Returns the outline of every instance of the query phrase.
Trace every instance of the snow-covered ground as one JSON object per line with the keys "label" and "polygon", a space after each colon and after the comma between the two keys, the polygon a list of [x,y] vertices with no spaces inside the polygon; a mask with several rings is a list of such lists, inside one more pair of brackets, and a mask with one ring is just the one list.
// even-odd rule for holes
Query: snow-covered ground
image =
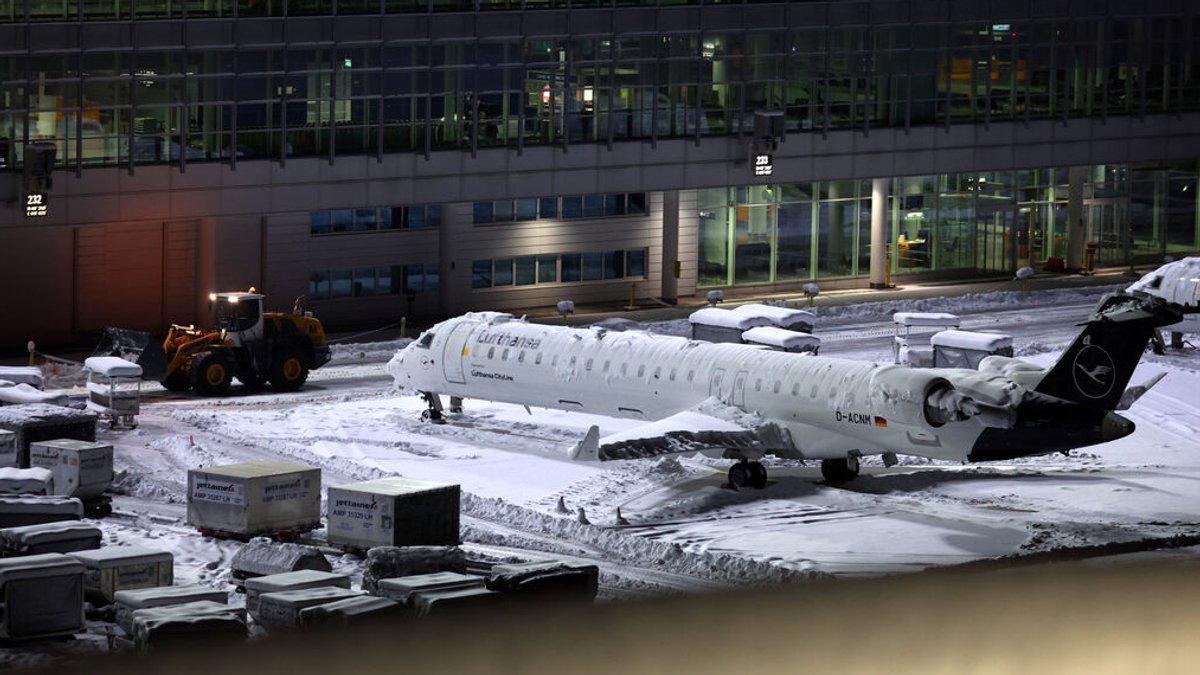
{"label": "snow-covered ground", "polygon": [[[116,514],[100,522],[107,544],[141,544],[173,551],[178,583],[204,583],[230,590],[228,562],[239,544],[202,537],[185,524],[186,474],[188,468],[266,458],[292,460],[322,467],[325,486],[389,475],[459,483],[463,490],[463,536],[469,555],[489,559],[561,558],[600,565],[602,597],[617,598],[821,577],[879,575],[1000,557],[1121,542],[1142,542],[1151,550],[1165,537],[1193,534],[1200,505],[1200,352],[1192,350],[1145,356],[1132,382],[1136,383],[1165,370],[1169,375],[1125,414],[1139,426],[1131,437],[1075,453],[984,465],[949,465],[908,458],[890,469],[865,459],[862,476],[842,488],[823,484],[818,466],[767,459],[772,482],[762,491],[723,489],[728,461],[671,457],[594,465],[569,462],[566,449],[596,423],[605,436],[635,425],[635,421],[469,400],[465,411],[443,426],[420,422],[421,400],[395,393],[383,366],[399,344],[338,346],[332,364],[312,374],[309,385],[297,393],[236,394],[216,400],[169,394],[150,384],[136,430],[98,429],[98,439],[116,446]],[[1054,361],[1106,288],[1033,293],[992,293],[950,299],[817,308],[822,354],[890,362],[892,311],[950,311],[962,314],[964,329],[996,329],[1014,336],[1017,355],[1043,365]],[[361,561],[348,554],[333,561],[338,570],[361,575]],[[686,319],[647,325],[657,332],[685,334]],[[583,508],[591,524],[580,524],[577,509]],[[629,524],[616,524],[617,507]]]}

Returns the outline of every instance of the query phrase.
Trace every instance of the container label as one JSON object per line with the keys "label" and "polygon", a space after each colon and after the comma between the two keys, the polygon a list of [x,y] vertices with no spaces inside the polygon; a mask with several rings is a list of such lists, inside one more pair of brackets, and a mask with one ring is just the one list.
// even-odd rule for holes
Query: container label
{"label": "container label", "polygon": [[310,480],[302,477],[294,478],[269,478],[264,486],[263,497],[263,503],[269,503],[307,498],[311,493]]}
{"label": "container label", "polygon": [[246,505],[244,485],[235,482],[196,477],[193,483],[190,498],[197,501],[203,501],[223,504]]}
{"label": "container label", "polygon": [[377,527],[382,530],[392,530],[392,518],[385,506],[379,502],[374,495],[364,495],[362,496],[348,496],[335,498],[330,507],[331,521],[337,520],[336,529],[343,530],[359,529],[364,530],[372,530]]}

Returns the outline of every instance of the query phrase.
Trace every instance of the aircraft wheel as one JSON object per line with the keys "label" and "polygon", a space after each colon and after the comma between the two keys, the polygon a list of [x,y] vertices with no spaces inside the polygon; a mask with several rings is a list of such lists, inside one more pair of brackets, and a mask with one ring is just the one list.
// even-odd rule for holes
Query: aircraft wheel
{"label": "aircraft wheel", "polygon": [[730,467],[728,474],[729,483],[731,487],[736,488],[744,487],[750,485],[751,479],[750,471],[747,467],[747,463],[743,462],[738,462]]}
{"label": "aircraft wheel", "polygon": [[749,477],[749,484],[756,489],[762,489],[766,487],[768,475],[766,468],[761,462],[754,461],[747,464]]}
{"label": "aircraft wheel", "polygon": [[233,374],[226,361],[220,354],[213,352],[198,355],[193,361],[190,368],[192,387],[196,392],[206,396],[217,396],[225,394],[231,383]]}
{"label": "aircraft wheel", "polygon": [[843,483],[849,481],[858,476],[860,465],[857,456],[848,456],[844,458],[826,459],[822,461],[821,466],[822,474],[826,481],[830,483]]}
{"label": "aircraft wheel", "polygon": [[422,411],[420,417],[421,421],[426,423],[443,424],[445,423],[445,417],[439,412],[432,409],[427,409]]}

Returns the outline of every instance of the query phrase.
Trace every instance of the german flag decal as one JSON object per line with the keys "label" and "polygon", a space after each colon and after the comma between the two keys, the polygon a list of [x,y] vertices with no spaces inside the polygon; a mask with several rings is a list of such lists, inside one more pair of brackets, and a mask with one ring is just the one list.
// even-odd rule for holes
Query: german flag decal
{"label": "german flag decal", "polygon": [[884,428],[888,427],[888,422],[885,418],[878,416],[874,416],[874,426]]}

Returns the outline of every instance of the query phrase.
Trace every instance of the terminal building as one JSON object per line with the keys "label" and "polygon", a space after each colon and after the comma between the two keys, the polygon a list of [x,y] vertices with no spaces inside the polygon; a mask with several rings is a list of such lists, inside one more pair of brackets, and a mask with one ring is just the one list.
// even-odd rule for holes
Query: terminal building
{"label": "terminal building", "polygon": [[0,328],[0,347],[80,340],[110,324],[161,332],[170,323],[207,323],[207,293],[258,287],[281,310],[299,303],[332,326],[384,326],[404,316],[423,322],[472,309],[518,310],[574,302],[686,300],[709,289],[739,289],[785,295],[814,280],[825,288],[992,274],[1010,277],[1019,267],[1074,271],[1088,266],[1145,264],[1200,251],[1200,6],[1187,0],[1135,3],[1065,0],[960,1],[482,0],[0,0],[0,280],[9,321]]}

